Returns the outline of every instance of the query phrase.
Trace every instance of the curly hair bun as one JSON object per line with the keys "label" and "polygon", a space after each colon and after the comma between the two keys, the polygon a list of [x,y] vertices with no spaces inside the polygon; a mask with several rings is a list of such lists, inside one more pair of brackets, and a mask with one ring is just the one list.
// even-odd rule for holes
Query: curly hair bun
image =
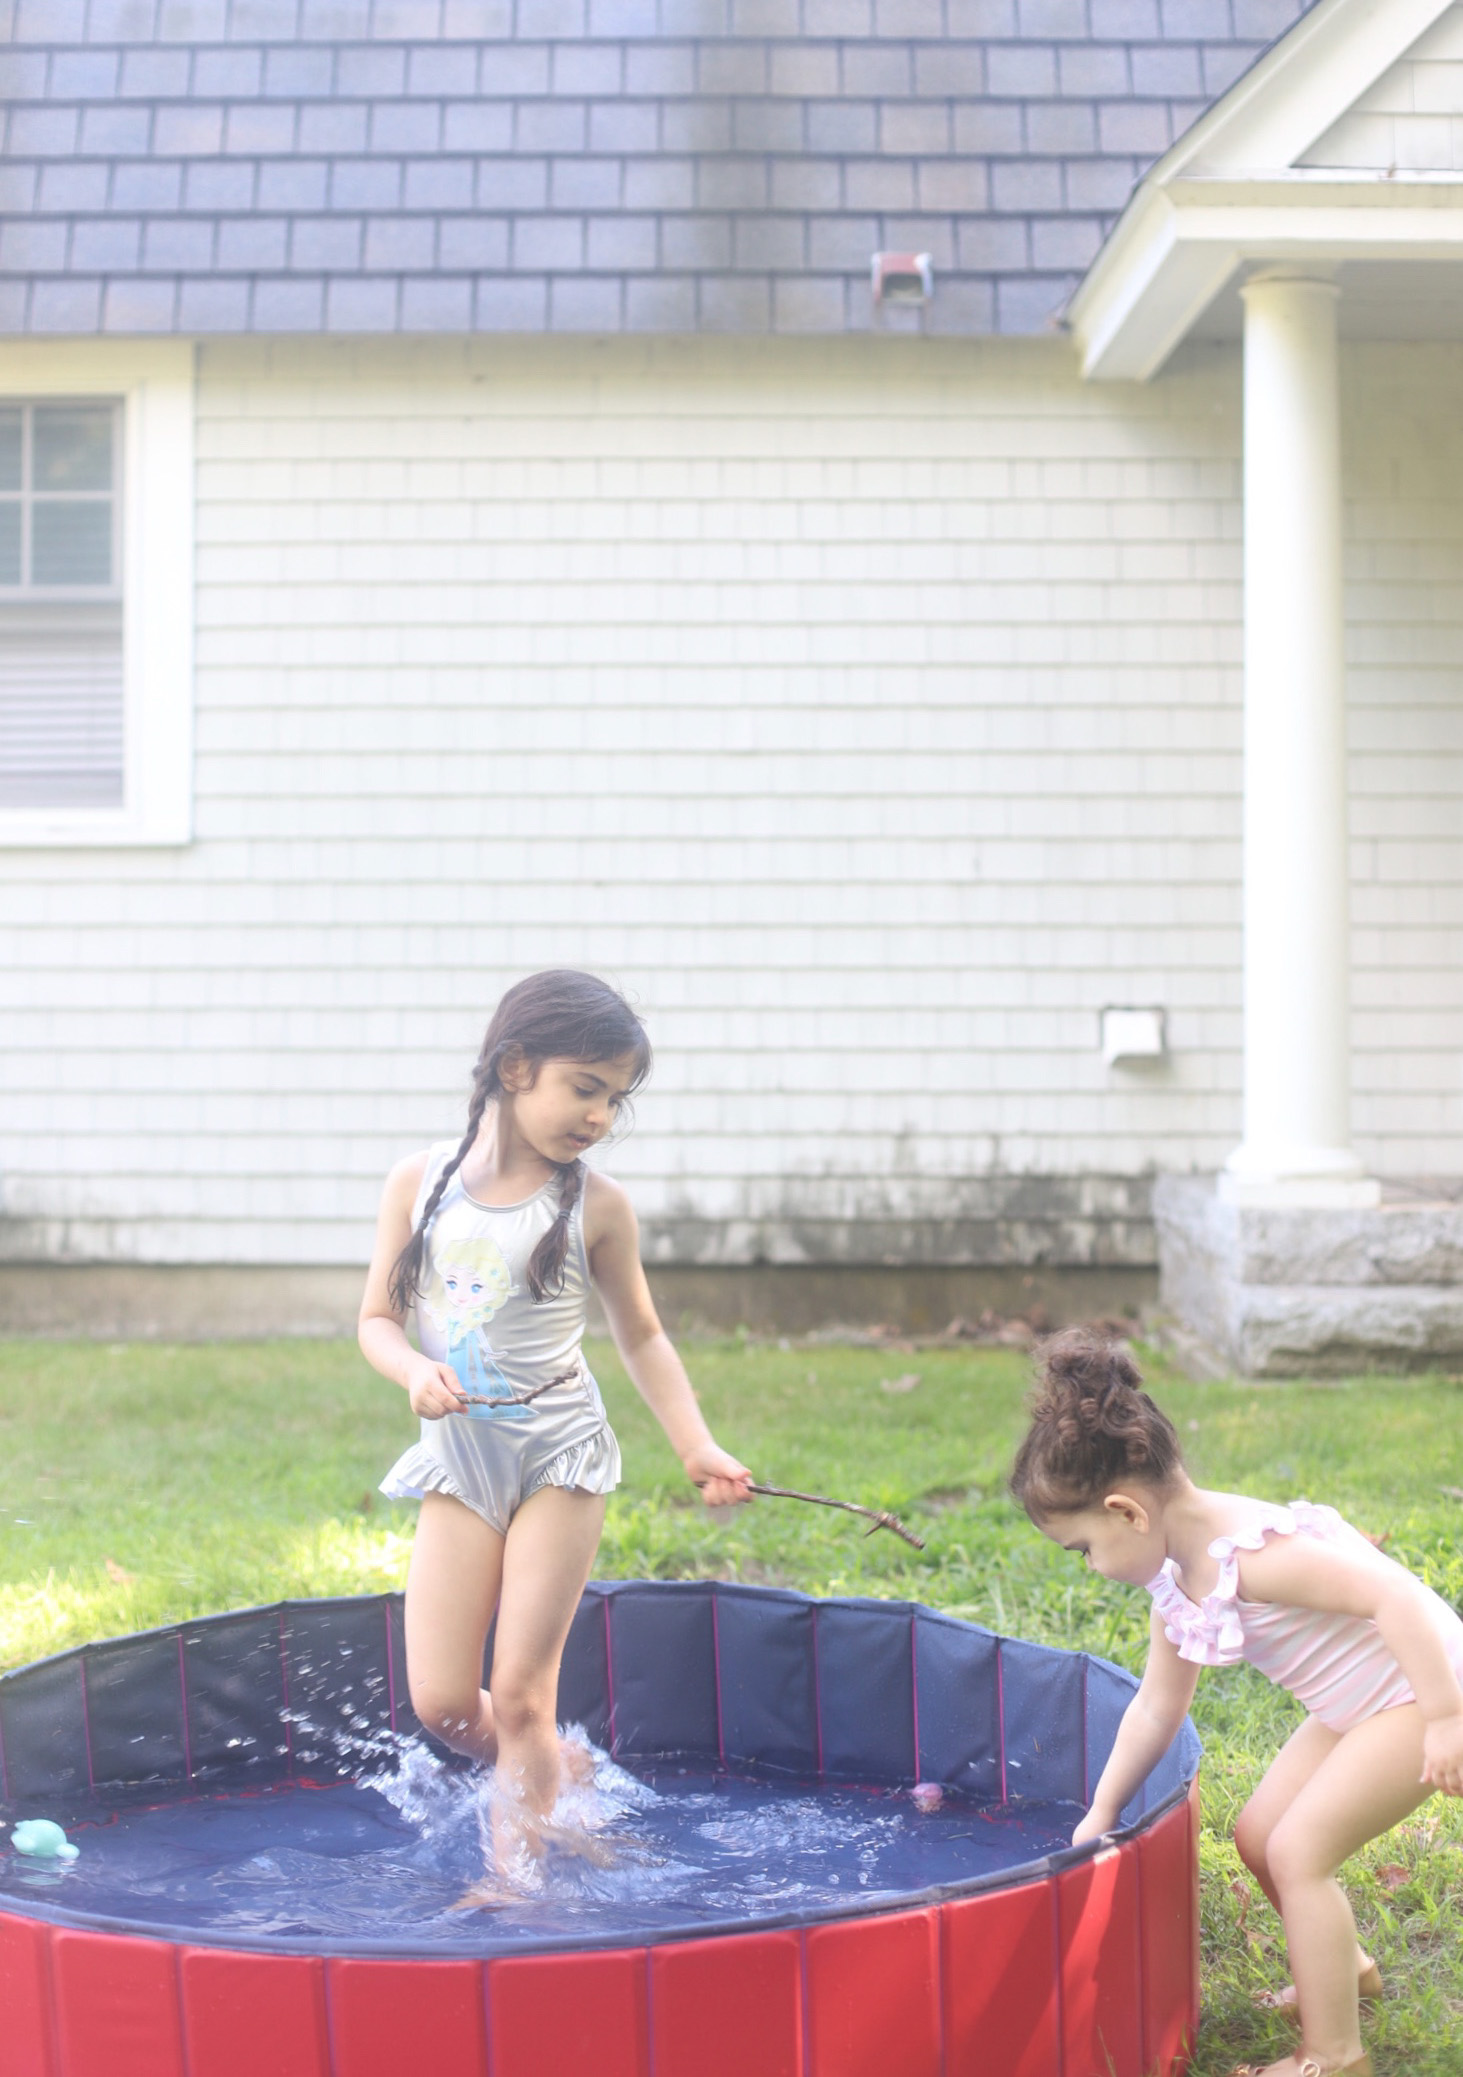
{"label": "curly hair bun", "polygon": [[1087,1395],[1107,1396],[1122,1390],[1141,1391],[1143,1379],[1126,1341],[1081,1326],[1069,1328],[1051,1337],[1038,1349],[1044,1383],[1050,1386],[1065,1385]]}
{"label": "curly hair bun", "polygon": [[1165,1486],[1182,1472],[1182,1458],[1174,1428],[1143,1388],[1142,1375],[1127,1343],[1113,1335],[1075,1326],[1052,1336],[1038,1351],[1039,1377],[1031,1408],[1031,1428],[1016,1457],[1011,1489],[1028,1510],[1038,1513],[1083,1508],[1129,1477]]}
{"label": "curly hair bun", "polygon": [[1142,1389],[1142,1377],[1127,1343],[1078,1327],[1057,1334],[1038,1352],[1041,1365],[1041,1399],[1049,1403],[1050,1414],[1061,1440],[1071,1448],[1100,1437],[1126,1445],[1127,1461],[1134,1466],[1149,1462],[1153,1451],[1146,1431],[1152,1403]]}

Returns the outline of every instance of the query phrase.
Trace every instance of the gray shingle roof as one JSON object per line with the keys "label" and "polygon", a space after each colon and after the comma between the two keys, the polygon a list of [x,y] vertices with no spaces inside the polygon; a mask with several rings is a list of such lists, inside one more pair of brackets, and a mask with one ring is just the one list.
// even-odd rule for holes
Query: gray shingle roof
{"label": "gray shingle roof", "polygon": [[[0,332],[39,333],[514,331],[828,333],[888,323],[963,334],[1041,331],[1064,302],[1140,176],[1310,0],[0,0],[0,89],[6,124],[0,175]],[[875,250],[930,252],[936,292],[926,309],[874,318],[868,266]]]}

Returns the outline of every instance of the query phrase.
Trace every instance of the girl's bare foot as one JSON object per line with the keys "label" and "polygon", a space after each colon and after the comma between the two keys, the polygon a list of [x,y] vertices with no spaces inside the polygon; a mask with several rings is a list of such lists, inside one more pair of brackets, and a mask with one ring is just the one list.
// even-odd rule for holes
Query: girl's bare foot
{"label": "girl's bare foot", "polygon": [[[1299,2016],[1296,1990],[1293,1984],[1278,1992],[1264,1992],[1257,1995],[1254,2001],[1260,2008],[1278,2013],[1299,2024]],[[1372,1958],[1363,1954],[1359,1956],[1359,1998],[1364,2003],[1377,2001],[1383,1994],[1383,1981],[1376,1963]]]}
{"label": "girl's bare foot", "polygon": [[561,1736],[559,1740],[559,1753],[561,1767],[566,1780],[581,1785],[592,1780],[595,1769],[595,1757],[589,1745],[582,1739],[571,1734]]}
{"label": "girl's bare foot", "polygon": [[596,1867],[606,1868],[614,1865],[617,1858],[613,1844],[608,1840],[576,1826],[568,1826],[542,1821],[537,1829],[544,1845],[583,1860]]}
{"label": "girl's bare foot", "polygon": [[448,1908],[452,1912],[503,1909],[523,1899],[496,1875],[485,1875]]}
{"label": "girl's bare foot", "polygon": [[1369,2054],[1363,2054],[1360,2058],[1341,2065],[1311,2056],[1302,2051],[1294,2056],[1288,2056],[1280,2062],[1264,2066],[1248,2063],[1236,2067],[1231,2077],[1374,2077],[1373,2065]]}

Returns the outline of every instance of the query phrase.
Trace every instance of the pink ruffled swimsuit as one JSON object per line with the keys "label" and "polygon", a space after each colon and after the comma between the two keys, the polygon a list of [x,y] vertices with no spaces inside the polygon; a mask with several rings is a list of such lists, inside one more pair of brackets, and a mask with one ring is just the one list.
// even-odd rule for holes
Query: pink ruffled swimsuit
{"label": "pink ruffled swimsuit", "polygon": [[[1240,1530],[1210,1543],[1208,1553],[1219,1561],[1219,1578],[1213,1591],[1196,1604],[1180,1587],[1171,1558],[1148,1586],[1169,1637],[1185,1661],[1214,1667],[1246,1660],[1272,1681],[1292,1691],[1309,1712],[1339,1734],[1377,1713],[1416,1700],[1405,1674],[1372,1620],[1347,1614],[1238,1598],[1238,1551],[1260,1551],[1269,1535],[1301,1534],[1376,1558],[1377,1551],[1331,1507],[1297,1501],[1287,1507],[1254,1500]],[[1424,1589],[1455,1672],[1463,1683],[1463,1619],[1431,1589]]]}

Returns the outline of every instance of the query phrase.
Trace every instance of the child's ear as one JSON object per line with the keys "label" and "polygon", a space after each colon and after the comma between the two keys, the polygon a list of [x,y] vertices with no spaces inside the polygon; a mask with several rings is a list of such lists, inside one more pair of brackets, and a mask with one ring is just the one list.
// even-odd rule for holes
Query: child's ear
{"label": "child's ear", "polygon": [[1103,1502],[1104,1509],[1125,1522],[1139,1534],[1146,1534],[1151,1526],[1151,1520],[1148,1509],[1142,1503],[1131,1495],[1115,1492],[1107,1495]]}
{"label": "child's ear", "polygon": [[536,1077],[533,1064],[518,1046],[514,1046],[505,1051],[498,1068],[498,1079],[503,1089],[511,1095],[532,1087]]}

